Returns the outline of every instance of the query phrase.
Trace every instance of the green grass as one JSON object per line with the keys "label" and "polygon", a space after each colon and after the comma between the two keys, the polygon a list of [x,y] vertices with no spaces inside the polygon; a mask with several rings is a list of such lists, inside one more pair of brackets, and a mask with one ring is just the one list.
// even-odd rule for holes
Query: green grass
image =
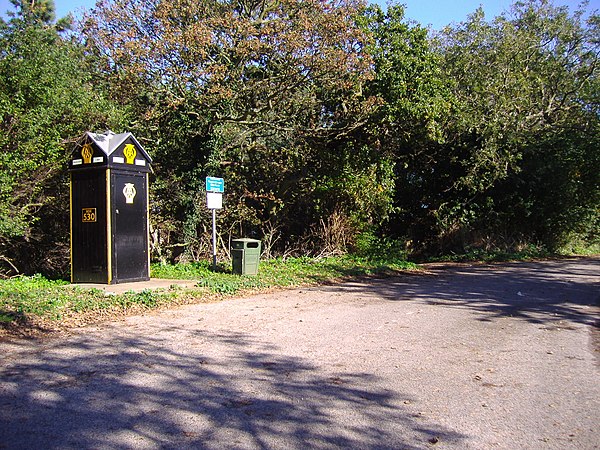
{"label": "green grass", "polygon": [[438,257],[427,258],[427,262],[492,262],[515,261],[524,261],[552,256],[550,252],[533,245],[517,251],[473,249],[460,253],[451,253]]}
{"label": "green grass", "polygon": [[39,275],[29,277],[21,276],[6,280],[0,280],[0,324],[15,323],[27,323],[38,318],[60,321],[79,313],[107,310],[118,311],[124,311],[133,307],[142,308],[153,308],[175,298],[176,294],[170,291],[158,292],[147,290],[137,293],[132,291],[119,295],[108,295],[102,290],[68,286],[69,282],[48,280]]}
{"label": "green grass", "polygon": [[8,280],[4,280],[0,281],[0,322],[10,322],[17,319],[32,315],[36,316],[47,315],[58,317],[58,313],[70,299],[68,297],[61,287],[67,282],[61,281],[54,281],[48,280],[39,275],[29,277],[19,277]]}
{"label": "green grass", "polygon": [[241,291],[258,289],[291,287],[309,284],[316,284],[342,278],[370,275],[400,270],[416,269],[417,265],[404,261],[383,261],[346,255],[342,257],[334,257],[317,259],[305,258],[274,259],[266,261],[261,261],[258,276],[241,276],[232,274],[229,267],[219,266],[216,272],[211,271],[210,264],[206,262],[174,265],[152,265],[152,277],[172,279],[198,279],[198,286],[206,288],[212,293],[235,294]]}
{"label": "green grass", "polygon": [[400,270],[409,270],[416,269],[418,265],[405,261],[384,261],[347,255],[340,257],[334,257],[317,259],[305,258],[274,259],[266,261],[261,261],[258,276],[241,276],[232,274],[229,267],[219,266],[217,272],[211,272],[209,262],[173,265],[152,265],[152,276],[158,278],[185,279],[199,279],[199,286],[206,287],[217,293],[235,293],[241,290],[280,287],[290,287],[308,284],[321,283],[340,278],[371,275]]}
{"label": "green grass", "polygon": [[400,260],[386,261],[382,259],[350,256],[317,259],[303,258],[277,259],[261,262],[258,276],[242,276],[231,274],[231,266],[219,266],[217,271],[213,272],[208,262],[172,265],[151,265],[152,278],[183,279],[197,280],[196,289],[173,288],[153,291],[147,290],[138,293],[132,292],[116,295],[107,294],[102,290],[68,286],[67,281],[51,281],[39,275],[0,280],[0,324],[24,325],[39,320],[62,322],[81,314],[88,314],[107,312],[119,314],[131,310],[149,309],[192,301],[199,301],[206,297],[218,295],[230,296],[243,292],[318,284],[344,278],[380,274],[400,270],[412,270],[418,268],[415,264]]}
{"label": "green grass", "polygon": [[592,243],[592,244],[583,242],[579,240],[574,240],[562,246],[558,251],[559,255],[572,256],[570,255],[587,256],[600,255],[600,242]]}
{"label": "green grass", "polygon": [[600,254],[600,244],[589,245],[577,243],[566,245],[555,251],[550,251],[541,246],[532,244],[524,246],[518,250],[505,250],[501,249],[491,250],[476,248],[469,249],[461,253],[451,253],[442,256],[426,258],[425,262],[495,262],[518,261],[524,261],[549,258],[576,256],[591,256]]}

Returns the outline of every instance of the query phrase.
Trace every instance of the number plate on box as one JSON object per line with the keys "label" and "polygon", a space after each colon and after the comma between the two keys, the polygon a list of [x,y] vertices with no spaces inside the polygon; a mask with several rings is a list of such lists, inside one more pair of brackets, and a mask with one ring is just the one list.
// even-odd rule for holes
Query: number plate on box
{"label": "number plate on box", "polygon": [[97,220],[96,208],[82,208],[82,222],[87,223],[96,222]]}

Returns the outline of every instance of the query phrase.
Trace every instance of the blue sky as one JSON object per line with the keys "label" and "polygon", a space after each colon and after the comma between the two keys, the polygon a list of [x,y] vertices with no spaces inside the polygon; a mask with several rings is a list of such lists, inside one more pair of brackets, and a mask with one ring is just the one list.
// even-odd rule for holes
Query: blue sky
{"label": "blue sky", "polygon": [[[510,7],[512,0],[402,0],[398,2],[407,5],[406,17],[414,20],[426,26],[430,24],[435,29],[439,29],[452,22],[461,22],[481,4],[489,20]],[[64,16],[70,12],[77,12],[94,6],[96,0],[55,0],[58,18]],[[555,5],[568,5],[573,11],[581,0],[554,0]],[[3,16],[6,10],[12,10],[12,6],[8,0],[0,0],[0,12]],[[589,9],[600,9],[600,0],[590,0]],[[385,5],[387,0],[377,0],[378,4]]]}

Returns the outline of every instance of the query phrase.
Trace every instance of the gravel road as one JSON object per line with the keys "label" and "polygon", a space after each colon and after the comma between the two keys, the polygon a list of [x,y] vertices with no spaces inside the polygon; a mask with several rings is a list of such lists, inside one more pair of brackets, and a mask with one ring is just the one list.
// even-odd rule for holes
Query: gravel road
{"label": "gravel road", "polygon": [[599,330],[600,258],[589,258],[527,263],[434,266],[425,274],[348,282],[329,286],[287,291],[213,303],[193,305],[84,328],[69,336],[43,340],[16,340],[0,342],[0,448],[15,449],[418,449],[600,449],[600,334]]}

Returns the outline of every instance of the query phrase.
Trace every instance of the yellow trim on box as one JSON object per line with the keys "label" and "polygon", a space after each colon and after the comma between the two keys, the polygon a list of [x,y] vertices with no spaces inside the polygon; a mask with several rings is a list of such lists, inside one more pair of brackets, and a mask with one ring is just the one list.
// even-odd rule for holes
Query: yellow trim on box
{"label": "yellow trim on box", "polygon": [[147,270],[147,276],[150,277],[150,234],[149,236],[150,230],[150,216],[149,193],[149,177],[147,173],[145,174],[146,186],[146,204],[147,226],[146,234],[147,244],[147,257],[148,261]]}
{"label": "yellow trim on box", "polygon": [[74,283],[73,262],[73,180],[72,173],[70,173],[70,189],[69,193],[70,211],[70,259],[71,279],[71,283]]}
{"label": "yellow trim on box", "polygon": [[107,226],[107,260],[108,284],[111,284],[112,280],[112,231],[111,198],[111,173],[110,169],[106,169],[106,204]]}

